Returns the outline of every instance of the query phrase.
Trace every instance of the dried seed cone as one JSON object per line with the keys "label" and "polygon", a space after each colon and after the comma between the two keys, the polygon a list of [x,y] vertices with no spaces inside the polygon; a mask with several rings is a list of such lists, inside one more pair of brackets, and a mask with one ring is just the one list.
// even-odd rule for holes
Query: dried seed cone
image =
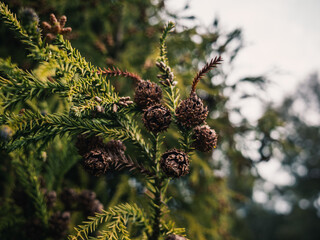
{"label": "dried seed cone", "polygon": [[178,235],[172,234],[168,236],[164,239],[167,240],[188,240],[186,238]]}
{"label": "dried seed cone", "polygon": [[112,165],[113,169],[118,167],[115,167],[120,163],[125,159],[126,159],[125,152],[126,148],[122,141],[118,140],[111,140],[105,145],[105,149],[111,158],[113,163]]}
{"label": "dried seed cone", "polygon": [[208,115],[208,111],[207,107],[204,106],[203,101],[195,94],[197,93],[192,93],[189,98],[186,99],[182,101],[176,109],[175,111],[178,122],[183,126],[189,128],[194,127],[203,123]]}
{"label": "dried seed cone", "polygon": [[83,190],[79,196],[79,203],[82,210],[84,210],[85,215],[90,216],[94,216],[96,212],[101,213],[103,209],[103,207],[102,203],[98,200],[97,201],[95,192],[88,190]]}
{"label": "dried seed cone", "polygon": [[97,213],[102,213],[104,207],[102,203],[97,199],[93,200],[95,201],[92,201],[90,205],[89,204],[85,210],[85,214],[88,216],[93,216]]}
{"label": "dried seed cone", "polygon": [[155,83],[149,81],[141,80],[143,81],[139,81],[137,86],[135,90],[134,102],[140,107],[143,109],[147,108],[147,107],[160,102],[162,98],[162,91],[160,87]]}
{"label": "dried seed cone", "polygon": [[51,207],[55,206],[57,198],[57,195],[55,191],[46,191],[46,193],[44,194],[46,202],[48,208],[53,208]]}
{"label": "dried seed cone", "polygon": [[217,140],[218,136],[215,131],[216,130],[212,129],[207,125],[202,125],[204,126],[198,126],[194,128],[193,133],[193,140],[194,138],[193,147],[196,149],[202,152],[208,152],[216,148],[217,144]]}
{"label": "dried seed cone", "polygon": [[81,206],[86,208],[88,206],[96,199],[96,193],[92,191],[88,190],[84,190],[80,193],[79,198],[79,202]]}
{"label": "dried seed cone", "polygon": [[78,201],[78,194],[74,189],[68,188],[64,188],[60,195],[61,202],[62,201],[64,204],[66,209],[71,209],[73,204]]}
{"label": "dried seed cone", "polygon": [[160,104],[156,105],[150,106],[144,113],[143,117],[143,121],[145,126],[147,130],[155,134],[166,130],[169,126],[171,122],[171,115],[170,110]]}
{"label": "dried seed cone", "polygon": [[123,152],[127,149],[126,148],[122,141],[118,140],[110,140],[106,145],[106,149],[107,147],[108,151],[117,152]]}
{"label": "dried seed cone", "polygon": [[84,155],[92,150],[92,149],[101,148],[104,146],[103,139],[100,137],[94,136],[88,137],[87,135],[83,134],[77,136],[77,140],[75,144],[79,154],[83,156]]}
{"label": "dried seed cone", "polygon": [[184,152],[180,150],[175,149],[171,149],[162,155],[160,162],[160,165],[162,169],[166,174],[167,176],[174,177],[180,177],[185,175],[189,173],[189,162],[188,155]]}
{"label": "dried seed cone", "polygon": [[59,213],[61,212],[57,212],[53,214],[49,220],[49,228],[51,233],[55,238],[53,239],[59,239],[65,236],[67,232],[69,223],[70,221],[70,212],[65,212]]}
{"label": "dried seed cone", "polygon": [[84,159],[83,161],[83,165],[86,171],[95,176],[99,176],[105,173],[110,168],[111,162],[112,161],[110,157],[106,151],[102,148],[97,148],[83,155]]}

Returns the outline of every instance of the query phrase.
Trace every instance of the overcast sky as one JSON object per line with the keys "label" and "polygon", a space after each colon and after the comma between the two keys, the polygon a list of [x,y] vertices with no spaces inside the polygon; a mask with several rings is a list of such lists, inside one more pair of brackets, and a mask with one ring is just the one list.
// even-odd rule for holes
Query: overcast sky
{"label": "overcast sky", "polygon": [[[241,77],[259,74],[266,74],[270,79],[279,85],[273,89],[274,93],[271,97],[276,101],[280,101],[285,94],[293,91],[299,81],[303,81],[308,75],[314,72],[320,72],[320,0],[208,0],[191,0],[188,12],[195,15],[202,22],[207,25],[212,24],[214,18],[218,17],[222,26],[227,30],[231,30],[238,27],[242,29],[246,47],[241,51],[236,60],[233,72],[230,76],[233,80]],[[180,9],[186,2],[186,0],[167,0],[168,9]]]}

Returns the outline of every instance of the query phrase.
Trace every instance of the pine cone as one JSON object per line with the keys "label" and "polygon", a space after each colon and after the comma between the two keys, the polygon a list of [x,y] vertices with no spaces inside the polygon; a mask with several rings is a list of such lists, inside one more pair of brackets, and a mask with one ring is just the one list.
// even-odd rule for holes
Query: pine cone
{"label": "pine cone", "polygon": [[55,191],[46,191],[44,196],[45,196],[46,203],[48,208],[52,208],[55,204],[57,199],[57,195]]}
{"label": "pine cone", "polygon": [[49,228],[52,235],[55,239],[62,238],[66,235],[70,221],[70,212],[65,212],[59,213],[61,212],[57,212],[53,214],[49,220]]}
{"label": "pine cone", "polygon": [[116,152],[123,152],[127,149],[126,148],[122,141],[118,140],[110,140],[106,145],[106,149],[108,149],[108,151],[114,152],[118,153]]}
{"label": "pine cone", "polygon": [[94,216],[96,212],[101,213],[103,209],[103,207],[102,203],[98,200],[97,201],[95,192],[88,190],[83,190],[79,196],[79,203],[86,216]]}
{"label": "pine cone", "polygon": [[64,188],[60,195],[60,198],[63,203],[64,204],[66,209],[70,210],[75,202],[77,202],[79,197],[77,192],[73,189],[69,188]]}
{"label": "pine cone", "polygon": [[160,165],[163,171],[170,177],[180,177],[185,175],[189,173],[189,162],[188,155],[184,152],[180,150],[175,149],[171,149],[163,154],[160,161]]}
{"label": "pine cone", "polygon": [[84,155],[92,150],[92,149],[101,148],[104,146],[103,140],[101,137],[95,136],[88,137],[88,135],[84,134],[82,134],[77,136],[77,140],[75,144],[79,154],[83,156]]}
{"label": "pine cone", "polygon": [[[125,160],[126,160],[125,151],[126,148],[122,141],[118,140],[110,140],[106,145],[105,149],[111,158],[112,160],[112,169],[117,169],[118,164],[119,164]],[[111,170],[111,167],[110,168]]]}
{"label": "pine cone", "polygon": [[218,137],[214,129],[211,129],[208,125],[204,125],[202,126],[198,126],[194,128],[193,133],[194,131],[193,137],[194,141],[193,143],[193,147],[198,150],[202,152],[206,152],[210,151],[214,148],[216,148],[217,143],[217,139]]}
{"label": "pine cone", "polygon": [[91,201],[92,203],[96,198],[96,193],[92,191],[88,190],[84,190],[80,193],[79,198],[79,203],[82,207],[86,208],[91,205]]}
{"label": "pine cone", "polygon": [[89,204],[85,210],[85,214],[88,216],[93,216],[97,213],[102,213],[104,207],[102,203],[97,199],[93,200],[95,201],[92,201],[90,205]]}
{"label": "pine cone", "polygon": [[112,160],[108,153],[102,148],[97,148],[83,155],[84,160],[83,161],[83,165],[86,171],[95,176],[99,176],[105,173],[110,167]]}
{"label": "pine cone", "polygon": [[207,107],[205,107],[202,101],[196,94],[197,93],[192,93],[189,98],[186,99],[182,101],[176,109],[176,114],[175,114],[179,123],[185,127],[189,128],[194,127],[203,123],[207,117],[208,113]]}
{"label": "pine cone", "polygon": [[160,104],[155,105],[151,106],[144,112],[143,119],[144,124],[148,131],[149,131],[155,134],[166,130],[169,126],[171,122],[171,114],[169,110],[165,107]]}
{"label": "pine cone", "polygon": [[162,91],[160,87],[155,83],[149,81],[141,80],[143,81],[139,81],[137,86],[135,90],[134,102],[140,107],[143,109],[147,108],[147,107],[160,102],[162,98]]}
{"label": "pine cone", "polygon": [[188,240],[186,238],[178,235],[172,234],[168,236],[164,239],[167,240]]}

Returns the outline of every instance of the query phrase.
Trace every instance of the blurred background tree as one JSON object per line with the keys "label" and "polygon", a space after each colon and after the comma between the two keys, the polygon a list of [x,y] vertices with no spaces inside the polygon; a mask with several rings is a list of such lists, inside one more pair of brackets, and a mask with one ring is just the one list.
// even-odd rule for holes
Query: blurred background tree
{"label": "blurred background tree", "polygon": [[[319,206],[319,196],[315,190],[318,183],[319,152],[316,147],[319,134],[319,126],[311,126],[295,116],[289,110],[297,95],[287,99],[281,109],[270,108],[263,98],[268,80],[262,76],[252,76],[240,79],[235,83],[228,83],[228,74],[232,69],[232,64],[243,45],[241,30],[237,29],[227,32],[221,29],[219,21],[215,20],[210,27],[196,25],[190,28],[184,27],[184,21],[194,21],[194,16],[185,15],[183,11],[189,8],[188,4],[178,13],[172,13],[166,6],[166,1],[134,0],[127,1],[123,0],[104,1],[100,0],[75,1],[21,0],[5,1],[18,16],[24,7],[33,8],[38,14],[41,21],[47,21],[51,12],[59,16],[64,15],[68,16],[68,26],[74,28],[69,37],[74,47],[78,49],[87,60],[100,67],[117,67],[141,74],[144,79],[154,79],[158,71],[155,66],[155,61],[158,54],[158,42],[164,23],[172,19],[176,24],[176,29],[168,39],[168,57],[178,81],[178,86],[185,97],[189,92],[193,76],[206,61],[216,55],[221,55],[225,60],[221,68],[212,72],[199,84],[198,93],[208,107],[210,112],[207,123],[219,133],[218,147],[212,155],[197,153],[192,156],[193,161],[190,175],[174,181],[169,189],[171,214],[179,227],[185,226],[189,239],[290,239],[300,239],[309,228],[309,236],[317,236],[314,228],[320,224],[317,213]],[[78,190],[89,189],[94,190],[105,209],[118,203],[136,200],[143,202],[144,188],[139,180],[130,176],[127,172],[112,174],[97,179],[88,175],[77,162],[81,160],[74,146],[74,141],[64,138],[43,149],[39,157],[44,162],[40,172],[43,179],[43,188],[61,193],[64,187],[70,187]],[[1,196],[0,235],[5,239],[31,238],[26,231],[16,231],[16,229],[25,230],[29,219],[34,218],[32,210],[26,211],[32,200],[26,197],[23,207],[17,196],[22,192],[22,187],[17,180],[12,161],[6,154],[1,153]],[[274,194],[280,195],[290,203],[292,210],[289,214],[283,215],[252,202],[253,189],[260,177],[254,165],[261,161],[268,161],[274,152],[281,150],[284,166],[295,175],[296,182],[292,186],[270,191],[270,200]],[[0,57],[5,58],[9,56],[22,68],[33,69],[38,67],[24,56],[28,54],[12,33],[4,28],[1,22]],[[241,111],[241,106],[246,104],[249,99],[255,99],[266,107],[265,113],[257,123],[250,123]],[[43,112],[51,112],[58,108],[65,107],[54,98],[47,102],[32,103],[28,102],[19,108],[37,108]],[[112,79],[112,83],[121,94],[131,96],[135,84],[128,79]],[[72,228],[86,218],[79,212],[72,219],[68,232],[72,232]],[[287,133],[276,139],[270,133],[284,130]],[[167,138],[167,148],[175,145],[174,139]],[[319,81],[313,80],[314,87],[306,91],[311,91],[319,87]],[[4,219],[5,211],[12,212],[11,219]],[[260,146],[252,150],[251,143],[259,141]],[[304,216],[309,216],[310,221],[297,221]],[[62,204],[58,204],[56,208],[63,210]],[[294,170],[307,172],[302,175]],[[256,151],[256,155],[252,157],[251,151]],[[231,100],[239,104],[231,104]]]}
{"label": "blurred background tree", "polygon": [[282,167],[292,178],[291,184],[283,186],[266,186],[264,182],[260,180],[257,189],[264,192],[266,196],[263,204],[259,204],[252,202],[246,206],[246,214],[245,221],[251,230],[251,238],[245,239],[301,239],[312,240],[319,239],[320,235],[319,227],[320,225],[320,197],[319,193],[320,163],[320,153],[318,148],[320,133],[319,119],[320,115],[320,80],[317,74],[312,74],[299,86],[295,93],[287,97],[280,107],[274,108],[273,112],[285,123],[278,129],[276,135],[280,141],[275,143],[275,157],[281,161]]}

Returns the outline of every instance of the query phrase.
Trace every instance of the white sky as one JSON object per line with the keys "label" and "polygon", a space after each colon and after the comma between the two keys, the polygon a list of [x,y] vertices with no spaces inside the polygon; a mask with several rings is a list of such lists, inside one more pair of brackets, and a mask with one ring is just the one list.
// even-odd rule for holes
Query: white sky
{"label": "white sky", "polygon": [[[208,25],[212,24],[214,18],[218,17],[222,29],[229,31],[235,28],[242,28],[245,42],[245,47],[236,58],[233,70],[229,77],[232,82],[243,77],[265,74],[274,84],[268,91],[268,95],[273,102],[279,103],[285,95],[293,92],[299,82],[301,82],[308,77],[311,73],[320,72],[320,0],[202,0],[191,0],[189,9],[187,13],[191,15],[195,15],[203,24]],[[278,185],[292,184],[292,177],[282,169],[280,164],[277,160],[273,159],[266,163],[262,163],[257,166],[260,173],[266,180]],[[167,0],[167,5],[168,9],[175,10],[181,9],[185,4],[187,0]],[[258,108],[252,105],[248,112],[248,118],[254,116],[254,111]]]}
{"label": "white sky", "polygon": [[[273,94],[270,97],[277,102],[282,99],[283,95],[292,92],[299,81],[303,81],[309,74],[316,71],[320,72],[320,0],[207,0],[191,0],[188,13],[195,15],[203,24],[208,25],[212,24],[214,18],[218,17],[223,28],[227,30],[231,30],[238,27],[242,29],[246,47],[240,53],[236,59],[234,69],[230,76],[231,80],[235,80],[242,77],[262,74],[266,74],[276,85],[271,89]],[[187,1],[183,0],[167,0],[167,6],[171,9],[181,9]]]}

